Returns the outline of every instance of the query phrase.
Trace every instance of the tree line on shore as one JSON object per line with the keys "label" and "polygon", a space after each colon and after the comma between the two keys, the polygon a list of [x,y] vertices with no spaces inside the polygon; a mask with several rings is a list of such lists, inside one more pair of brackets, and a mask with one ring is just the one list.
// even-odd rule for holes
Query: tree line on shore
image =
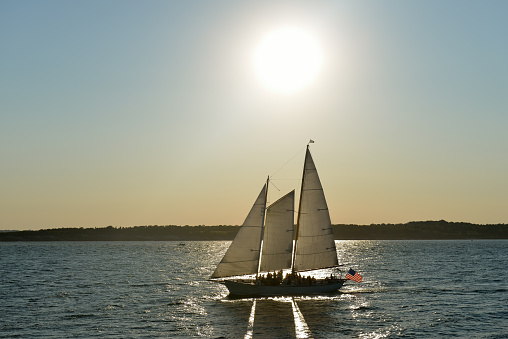
{"label": "tree line on shore", "polygon": [[[169,225],[165,226],[153,225],[146,226],[121,227],[69,228],[43,229],[35,231],[18,231],[0,232],[0,241],[177,241],[200,240],[233,240],[240,226],[219,225],[215,226],[183,226]],[[413,239],[417,240],[434,239],[508,239],[508,224],[488,224],[484,225],[461,222],[448,222],[444,220],[438,221],[414,221],[403,224],[385,224],[355,225],[337,224],[332,226],[336,240],[394,240]]]}

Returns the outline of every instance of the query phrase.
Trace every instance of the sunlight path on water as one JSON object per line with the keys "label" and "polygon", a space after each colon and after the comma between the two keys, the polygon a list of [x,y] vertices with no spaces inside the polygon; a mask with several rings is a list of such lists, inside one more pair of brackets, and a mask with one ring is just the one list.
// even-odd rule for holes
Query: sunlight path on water
{"label": "sunlight path on water", "polygon": [[295,334],[298,339],[302,338],[313,339],[312,334],[298,306],[294,300],[295,299],[291,298],[291,301],[294,318],[295,328]]}
{"label": "sunlight path on water", "polygon": [[244,339],[252,339],[253,335],[254,323],[255,318],[256,300],[254,300],[252,305],[251,309],[247,331],[244,337]]}

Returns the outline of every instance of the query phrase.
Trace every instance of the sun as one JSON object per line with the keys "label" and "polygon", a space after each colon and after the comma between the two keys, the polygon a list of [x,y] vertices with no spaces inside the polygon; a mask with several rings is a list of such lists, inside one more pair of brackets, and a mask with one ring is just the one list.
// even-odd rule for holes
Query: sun
{"label": "sun", "polygon": [[265,86],[274,91],[288,94],[293,93],[310,85],[322,68],[323,58],[321,49],[315,38],[307,31],[294,27],[285,27],[272,32],[262,39],[255,52],[254,57],[254,66],[256,74],[259,79]]}

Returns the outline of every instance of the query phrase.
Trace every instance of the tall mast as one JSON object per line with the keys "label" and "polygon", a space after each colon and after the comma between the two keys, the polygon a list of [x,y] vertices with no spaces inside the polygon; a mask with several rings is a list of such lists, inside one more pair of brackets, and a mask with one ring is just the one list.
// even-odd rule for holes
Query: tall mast
{"label": "tall mast", "polygon": [[305,169],[308,155],[309,151],[309,144],[307,144],[307,145],[304,162],[303,170],[301,187],[299,201],[298,213],[297,218],[297,222],[296,226],[295,233],[293,248],[293,257],[292,262],[291,271],[294,275],[295,271],[295,265],[296,251],[298,238],[298,234],[300,221],[301,210],[303,191],[305,176]]}
{"label": "tall mast", "polygon": [[265,196],[263,212],[262,222],[261,227],[260,238],[258,256],[257,262],[257,266],[256,279],[258,278],[260,266],[261,262],[260,263],[262,248],[262,242],[264,234],[264,230],[266,213],[266,209],[268,193],[269,180],[269,176],[268,175],[266,183]]}

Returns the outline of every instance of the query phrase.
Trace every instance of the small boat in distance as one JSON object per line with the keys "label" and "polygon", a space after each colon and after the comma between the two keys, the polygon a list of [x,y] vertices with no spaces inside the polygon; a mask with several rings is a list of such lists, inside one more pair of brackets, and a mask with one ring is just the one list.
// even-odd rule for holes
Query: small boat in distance
{"label": "small boat in distance", "polygon": [[[326,278],[302,277],[299,272],[338,267],[338,261],[330,217],[322,186],[309,149],[312,139],[307,146],[305,157],[296,227],[294,223],[294,210],[295,190],[290,192],[266,208],[269,177],[263,187],[249,213],[223,258],[210,278],[224,284],[232,296],[270,296],[319,294],[337,291],[347,281],[330,273]],[[290,272],[283,276],[283,269]]]}

